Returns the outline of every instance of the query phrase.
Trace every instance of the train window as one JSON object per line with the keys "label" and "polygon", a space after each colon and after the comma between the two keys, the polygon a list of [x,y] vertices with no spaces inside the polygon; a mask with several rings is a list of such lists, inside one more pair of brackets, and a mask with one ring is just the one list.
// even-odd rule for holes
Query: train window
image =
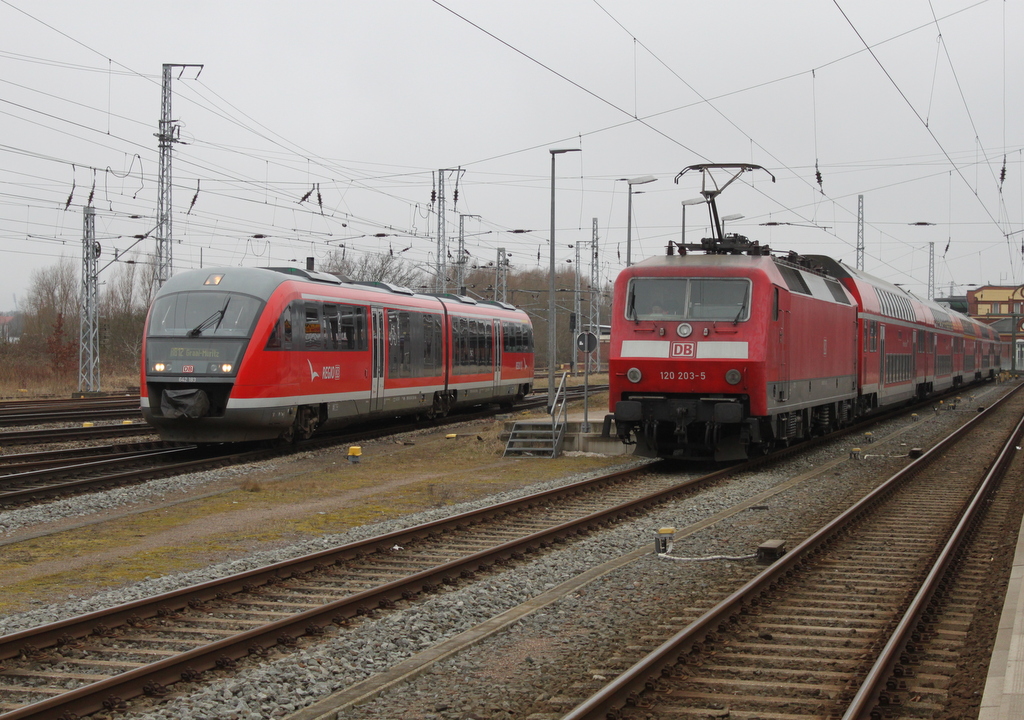
{"label": "train window", "polygon": [[788,288],[793,292],[809,295],[812,294],[800,271],[794,267],[776,262],[776,266],[785,281]]}
{"label": "train window", "polygon": [[387,310],[388,330],[388,376],[393,377],[407,378],[412,377],[412,343],[410,315],[407,311]]}
{"label": "train window", "polygon": [[774,287],[773,300],[773,321],[778,321],[779,317],[779,310],[780,290],[778,287]]}
{"label": "train window", "polygon": [[530,326],[524,323],[509,321],[502,321],[503,337],[503,350],[506,352],[512,352],[521,353],[532,352],[532,334]]}
{"label": "train window", "polygon": [[323,309],[325,340],[325,349],[335,351],[363,351],[367,349],[366,321],[366,309],[362,307],[336,304],[332,303],[324,303]]}
{"label": "train window", "polygon": [[718,320],[741,321],[750,318],[750,281],[743,278],[636,278],[631,281],[627,298],[626,317],[632,320]]}
{"label": "train window", "polygon": [[865,323],[865,347],[868,352],[877,352],[878,346],[878,325],[877,321],[869,321]]}
{"label": "train window", "polygon": [[746,320],[749,316],[749,298],[750,282],[742,279],[716,279],[691,279],[686,314],[687,319],[720,320]]}
{"label": "train window", "polygon": [[266,345],[266,349],[271,350],[293,350],[292,316],[293,306],[298,305],[295,303],[285,307],[272,329],[271,334]]}
{"label": "train window", "polygon": [[322,304],[313,302],[306,302],[304,308],[304,349],[312,351],[324,349],[321,314]]}
{"label": "train window", "polygon": [[229,336],[242,337],[250,334],[263,305],[257,298],[243,294],[218,291],[196,291],[177,293],[159,297],[154,302],[150,319],[149,334],[172,336]]}
{"label": "train window", "polygon": [[837,280],[827,277],[823,279],[833,298],[835,300],[840,303],[848,305],[851,304],[846,293],[845,293],[841,284]]}
{"label": "train window", "polygon": [[493,361],[493,339],[492,326],[491,322],[461,317],[452,319],[452,328],[453,368],[460,374],[483,373],[492,371]]}
{"label": "train window", "polygon": [[418,371],[419,376],[428,377],[442,374],[443,361],[442,350],[442,327],[440,315],[428,313],[421,313],[422,347],[422,362]]}

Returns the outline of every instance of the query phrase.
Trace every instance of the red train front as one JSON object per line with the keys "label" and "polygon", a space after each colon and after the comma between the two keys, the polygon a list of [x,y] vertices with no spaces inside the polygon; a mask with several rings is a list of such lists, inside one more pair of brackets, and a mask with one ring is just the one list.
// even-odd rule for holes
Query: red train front
{"label": "red train front", "polygon": [[739,236],[730,236],[719,242],[705,241],[711,251],[702,255],[692,253],[652,258],[624,270],[615,282],[610,369],[610,406],[620,438],[635,438],[638,454],[680,458],[739,459],[818,431],[827,431],[851,418],[857,394],[857,307],[840,282],[791,260],[773,258],[766,249]]}

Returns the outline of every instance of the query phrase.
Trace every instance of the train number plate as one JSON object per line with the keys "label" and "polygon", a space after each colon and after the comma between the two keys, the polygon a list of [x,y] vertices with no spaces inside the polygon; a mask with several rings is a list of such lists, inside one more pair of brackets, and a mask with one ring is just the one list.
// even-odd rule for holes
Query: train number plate
{"label": "train number plate", "polygon": [[194,365],[184,365],[182,368],[182,372],[187,373],[193,373],[194,371]]}

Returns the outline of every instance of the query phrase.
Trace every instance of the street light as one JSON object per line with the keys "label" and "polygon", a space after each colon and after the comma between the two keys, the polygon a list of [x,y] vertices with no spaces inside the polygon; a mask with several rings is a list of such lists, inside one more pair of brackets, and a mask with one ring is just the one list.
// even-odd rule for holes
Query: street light
{"label": "street light", "polygon": [[699,204],[707,201],[702,197],[698,197],[690,199],[681,202],[682,208],[682,227],[681,242],[685,247],[685,231],[686,223],[685,219],[686,211],[686,206]]}
{"label": "street light", "polygon": [[631,266],[631,226],[633,185],[638,184],[645,184],[653,182],[658,178],[648,175],[635,178],[620,178],[619,181],[625,181],[628,185],[627,229],[626,267]]}
{"label": "street light", "polygon": [[580,152],[581,148],[564,148],[562,149],[549,149],[551,156],[551,194],[550,235],[549,239],[550,249],[549,282],[549,314],[548,363],[549,367],[548,378],[548,405],[549,411],[554,412],[555,380],[556,321],[555,282],[555,161],[556,155],[572,152]]}

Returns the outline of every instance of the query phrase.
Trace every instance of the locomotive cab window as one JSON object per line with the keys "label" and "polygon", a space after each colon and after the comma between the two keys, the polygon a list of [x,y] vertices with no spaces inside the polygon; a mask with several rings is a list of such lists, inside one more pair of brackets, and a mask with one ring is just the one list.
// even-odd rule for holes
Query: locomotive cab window
{"label": "locomotive cab window", "polygon": [[751,282],[744,278],[670,278],[649,277],[631,279],[627,296],[626,318],[630,320],[682,320],[743,321],[749,319]]}

